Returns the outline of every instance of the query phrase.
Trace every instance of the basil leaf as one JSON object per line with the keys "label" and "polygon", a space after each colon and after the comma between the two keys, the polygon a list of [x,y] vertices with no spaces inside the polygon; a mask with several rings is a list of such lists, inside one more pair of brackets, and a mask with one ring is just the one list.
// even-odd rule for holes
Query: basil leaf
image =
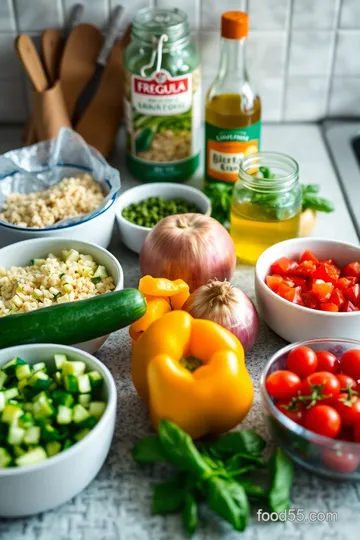
{"label": "basil leaf", "polygon": [[201,477],[205,477],[210,475],[212,470],[202,457],[192,440],[192,438],[174,423],[167,420],[161,420],[159,426],[159,437],[162,445],[171,462],[182,470],[186,470],[195,474]]}
{"label": "basil leaf", "polygon": [[168,480],[160,483],[155,486],[153,492],[153,497],[152,510],[153,514],[164,514],[174,512],[181,509],[184,504],[188,489],[187,484],[187,476],[182,473],[177,473],[175,476]]}
{"label": "basil leaf", "polygon": [[311,209],[316,211],[329,213],[334,211],[334,206],[332,202],[322,197],[317,196],[312,194],[306,194],[303,198],[303,211],[307,209]]}
{"label": "basil leaf", "polygon": [[256,483],[250,480],[241,478],[236,480],[244,489],[247,496],[251,498],[262,499],[267,499],[268,497],[268,493],[263,487]]}
{"label": "basil leaf", "polygon": [[213,182],[205,185],[204,193],[208,196],[211,201],[212,207],[212,211],[211,216],[222,224],[227,226],[230,222],[230,215],[232,199],[233,184],[229,184],[220,182]]}
{"label": "basil leaf", "polygon": [[266,443],[262,437],[252,430],[241,430],[227,433],[209,445],[209,448],[222,455],[241,453],[259,456],[264,448]]}
{"label": "basil leaf", "polygon": [[318,184],[303,184],[301,185],[303,192],[303,194],[313,193],[317,194],[320,190],[320,185]]}
{"label": "basil leaf", "polygon": [[275,176],[270,170],[268,167],[261,166],[260,168],[259,166],[259,170],[262,175],[264,179],[273,179]]}
{"label": "basil leaf", "polygon": [[236,454],[226,461],[225,466],[227,470],[233,471],[241,467],[246,466],[250,464],[254,465],[256,467],[264,467],[265,463],[264,459],[258,456],[246,453],[240,452]]}
{"label": "basil leaf", "polygon": [[195,533],[197,526],[198,520],[197,509],[197,505],[196,501],[194,497],[191,493],[187,493],[185,497],[184,506],[183,505],[182,515],[184,526],[186,533],[191,537]]}
{"label": "basil leaf", "polygon": [[235,530],[241,531],[245,529],[249,512],[249,504],[244,490],[241,485],[234,482],[222,479],[217,477],[213,477],[206,483],[206,497],[208,505],[212,510],[231,524]]}
{"label": "basil leaf", "polygon": [[139,464],[143,464],[159,462],[165,462],[169,461],[159,438],[155,435],[151,435],[140,440],[136,443],[132,449],[132,456],[135,462]]}
{"label": "basil leaf", "polygon": [[292,462],[282,448],[276,448],[271,457],[269,462],[269,466],[271,475],[271,486],[269,494],[269,504],[271,511],[278,513],[290,509],[290,492],[293,480],[293,466]]}

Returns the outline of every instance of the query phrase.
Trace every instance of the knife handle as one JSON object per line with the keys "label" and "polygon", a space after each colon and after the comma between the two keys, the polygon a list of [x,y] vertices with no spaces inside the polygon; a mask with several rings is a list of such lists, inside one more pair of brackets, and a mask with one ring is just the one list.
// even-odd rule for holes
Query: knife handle
{"label": "knife handle", "polygon": [[123,6],[118,5],[114,10],[111,16],[109,26],[107,30],[103,46],[101,51],[97,60],[97,64],[105,66],[109,55],[116,40],[119,28],[119,24],[124,10]]}

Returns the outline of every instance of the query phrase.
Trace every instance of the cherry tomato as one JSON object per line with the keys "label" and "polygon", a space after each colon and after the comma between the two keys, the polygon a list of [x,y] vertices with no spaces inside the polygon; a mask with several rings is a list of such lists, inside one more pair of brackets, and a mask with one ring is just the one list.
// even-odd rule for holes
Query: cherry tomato
{"label": "cherry tomato", "polygon": [[324,404],[318,404],[307,410],[304,420],[304,425],[307,429],[323,436],[332,438],[336,437],[340,430],[341,426],[341,419],[339,413],[331,406]]}
{"label": "cherry tomato", "polygon": [[342,426],[340,430],[340,431],[336,437],[336,439],[348,442],[354,442],[353,432],[354,426]]}
{"label": "cherry tomato", "polygon": [[328,403],[337,398],[340,393],[340,383],[336,376],[329,372],[324,371],[322,372],[316,372],[310,375],[302,381],[301,394],[307,396],[312,395],[322,401],[320,403]]}
{"label": "cherry tomato", "polygon": [[336,376],[340,383],[341,391],[348,390],[349,388],[353,388],[356,389],[356,381],[348,375],[339,373]]}
{"label": "cherry tomato", "polygon": [[356,442],[360,442],[360,422],[357,422],[354,426],[353,431],[354,441]]}
{"label": "cherry tomato", "polygon": [[318,362],[316,353],[310,348],[305,346],[300,346],[291,350],[287,358],[287,368],[291,371],[297,374],[301,379],[305,378],[316,371]]}
{"label": "cherry tomato", "polygon": [[317,361],[317,371],[324,371],[329,372],[334,374],[340,372],[340,364],[336,356],[328,351],[324,350],[324,351],[316,351]]}
{"label": "cherry tomato", "polygon": [[291,403],[287,400],[281,400],[276,403],[276,407],[285,415],[296,423],[301,424],[303,423],[305,411],[305,407],[302,403],[298,402],[294,404]]}
{"label": "cherry tomato", "polygon": [[280,370],[270,374],[266,380],[265,386],[267,391],[270,396],[276,399],[283,400],[289,400],[297,395],[301,388],[301,381],[299,377],[294,373],[290,371],[284,370]]}
{"label": "cherry tomato", "polygon": [[337,410],[340,415],[343,425],[346,426],[354,425],[356,422],[360,421],[360,399],[356,396],[350,396],[346,393],[341,393],[336,400],[332,402],[332,406]]}
{"label": "cherry tomato", "polygon": [[322,455],[322,459],[324,463],[327,467],[333,471],[345,473],[354,471],[358,466],[360,462],[360,456],[354,453],[350,452],[343,452],[339,450],[325,449]]}
{"label": "cherry tomato", "polygon": [[342,372],[350,376],[356,380],[360,379],[360,349],[353,349],[345,352],[342,356],[340,360],[340,365]]}

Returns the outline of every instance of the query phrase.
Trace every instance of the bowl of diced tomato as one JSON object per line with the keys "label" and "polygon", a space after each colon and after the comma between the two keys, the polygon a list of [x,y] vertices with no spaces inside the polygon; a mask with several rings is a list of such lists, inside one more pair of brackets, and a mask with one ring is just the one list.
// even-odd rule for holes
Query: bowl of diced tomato
{"label": "bowl of diced tomato", "polygon": [[295,462],[317,474],[340,480],[360,480],[360,341],[339,339],[315,339],[289,345],[278,351],[270,360],[263,371],[260,381],[260,389],[266,423],[277,444],[282,447]]}
{"label": "bowl of diced tomato", "polygon": [[356,339],[360,337],[360,247],[348,243],[318,238],[297,238],[278,243],[267,249],[258,259],[255,271],[255,286],[257,300],[260,312],[269,327],[285,340],[292,342],[315,338],[339,338]]}

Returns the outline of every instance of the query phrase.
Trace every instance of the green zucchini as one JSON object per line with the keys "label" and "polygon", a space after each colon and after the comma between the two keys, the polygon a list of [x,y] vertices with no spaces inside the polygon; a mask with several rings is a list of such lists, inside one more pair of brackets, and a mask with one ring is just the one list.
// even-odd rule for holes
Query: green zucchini
{"label": "green zucchini", "polygon": [[[136,289],[131,288],[100,295],[84,300],[55,305],[30,312],[10,315],[0,318],[0,349],[22,344],[41,343],[75,344],[109,334],[134,322],[144,315],[146,311],[146,303],[142,294]],[[15,368],[18,364],[11,366],[15,373]]]}

